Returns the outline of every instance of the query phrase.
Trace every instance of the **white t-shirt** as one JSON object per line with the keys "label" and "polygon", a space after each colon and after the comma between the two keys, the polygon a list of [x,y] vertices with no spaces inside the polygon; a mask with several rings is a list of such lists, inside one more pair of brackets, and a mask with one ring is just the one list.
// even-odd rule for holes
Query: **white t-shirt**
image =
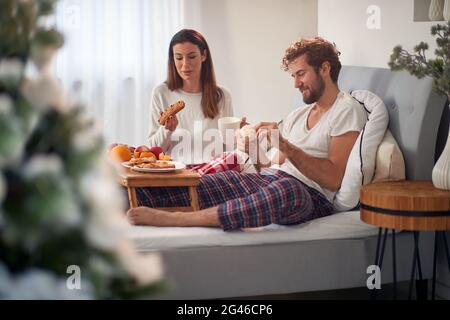
{"label": "white t-shirt", "polygon": [[[333,105],[320,119],[312,129],[308,130],[307,123],[308,116],[313,105],[308,105],[294,110],[284,121],[281,131],[282,136],[294,145],[300,148],[309,155],[319,158],[328,158],[328,150],[331,137],[335,136],[339,136],[350,131],[355,131],[360,132],[367,121],[367,117],[366,113],[356,100],[352,98],[349,94],[341,91],[338,95]],[[280,165],[272,165],[272,167],[285,172],[295,177],[323,194],[332,203],[335,192],[329,190],[322,187],[314,181],[303,175],[288,158],[284,163]]]}
{"label": "white t-shirt", "polygon": [[[208,162],[216,154],[222,152],[222,145],[218,130],[218,118],[224,117],[233,116],[233,110],[231,96],[228,90],[220,86],[223,93],[223,97],[219,102],[219,114],[213,119],[204,117],[201,105],[202,93],[187,93],[180,89],[172,91],[168,89],[167,84],[163,83],[153,89],[152,98],[150,108],[150,121],[149,142],[150,146],[160,146],[176,160],[181,161],[187,164]],[[160,113],[179,100],[185,101],[185,108],[176,115],[178,120],[178,125],[176,130],[172,132],[159,124]]]}

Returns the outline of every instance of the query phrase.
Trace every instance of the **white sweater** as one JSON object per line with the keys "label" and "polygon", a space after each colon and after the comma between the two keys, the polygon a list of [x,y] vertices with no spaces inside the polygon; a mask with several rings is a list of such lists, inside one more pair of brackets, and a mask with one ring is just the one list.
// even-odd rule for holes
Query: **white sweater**
{"label": "white sweater", "polygon": [[[210,154],[208,151],[211,147],[212,140],[204,135],[205,131],[209,129],[218,129],[218,119],[222,117],[233,116],[233,110],[231,96],[228,90],[222,87],[223,97],[219,103],[220,114],[213,119],[204,117],[201,105],[202,93],[187,93],[180,89],[173,91],[169,90],[166,84],[162,83],[153,89],[152,97],[150,107],[150,121],[149,142],[150,146],[159,146],[176,160],[181,161],[187,164],[194,163],[201,163],[209,161],[214,154]],[[185,108],[176,115],[178,120],[178,125],[176,130],[172,132],[159,124],[160,113],[172,104],[182,99],[185,103]]]}

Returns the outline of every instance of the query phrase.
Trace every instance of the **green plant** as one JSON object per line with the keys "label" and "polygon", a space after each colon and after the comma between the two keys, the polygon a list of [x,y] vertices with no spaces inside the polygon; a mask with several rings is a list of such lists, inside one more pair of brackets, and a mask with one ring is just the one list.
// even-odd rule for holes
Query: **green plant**
{"label": "green plant", "polygon": [[396,46],[393,50],[388,65],[393,70],[406,70],[411,74],[419,78],[428,76],[434,79],[433,86],[436,91],[447,96],[450,100],[450,21],[445,24],[438,24],[431,27],[431,35],[436,36],[436,43],[437,47],[435,51],[435,58],[426,58],[426,52],[429,48],[428,44],[424,42],[420,42],[414,49],[414,53],[412,54],[403,49],[402,46]]}
{"label": "green plant", "polygon": [[[42,23],[42,18],[53,12],[55,0],[1,0],[0,6],[0,298],[32,299],[115,298],[129,298],[148,297],[159,292],[164,286],[160,279],[159,256],[139,257],[125,237],[123,229],[127,227],[123,212],[123,198],[107,163],[100,160],[104,149],[103,140],[81,106],[71,106],[60,98],[62,92],[46,69],[53,53],[63,45],[63,37],[57,30],[46,28]],[[71,290],[67,284],[74,266],[81,271],[80,290]],[[25,78],[25,66],[32,61],[41,69],[41,75],[35,79]]]}

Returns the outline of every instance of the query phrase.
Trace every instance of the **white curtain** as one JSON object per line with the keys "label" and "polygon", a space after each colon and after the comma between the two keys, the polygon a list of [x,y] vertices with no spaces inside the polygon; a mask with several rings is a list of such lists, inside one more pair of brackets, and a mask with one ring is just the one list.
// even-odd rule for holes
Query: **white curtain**
{"label": "white curtain", "polygon": [[55,72],[69,96],[73,100],[80,102],[85,106],[89,114],[95,118],[102,129],[107,143],[118,142],[133,145],[146,144],[149,125],[149,105],[152,87],[165,80],[166,74],[168,45],[173,34],[179,30],[183,24],[183,0],[60,0],[57,6],[55,18],[56,27],[65,34],[66,42],[58,54],[54,64]]}

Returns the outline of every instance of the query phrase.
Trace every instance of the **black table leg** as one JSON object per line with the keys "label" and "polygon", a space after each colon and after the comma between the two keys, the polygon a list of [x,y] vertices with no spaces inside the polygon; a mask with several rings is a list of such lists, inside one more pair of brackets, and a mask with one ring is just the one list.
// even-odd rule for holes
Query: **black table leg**
{"label": "black table leg", "polygon": [[380,227],[378,233],[377,241],[377,245],[376,252],[375,261],[374,265],[378,265],[378,259],[380,247],[381,236],[383,228]]}
{"label": "black table leg", "polygon": [[447,260],[448,268],[450,274],[450,254],[446,237],[446,231],[435,231],[434,253],[433,262],[433,273],[432,294],[432,300],[435,300],[436,277],[436,273],[438,249],[438,235],[441,234],[443,239],[444,247]]}
{"label": "black table leg", "polygon": [[393,297],[395,301],[397,298],[397,283],[396,264],[396,255],[395,236],[395,229],[392,229],[392,242],[393,268]]}
{"label": "black table leg", "polygon": [[[381,253],[380,250],[380,245],[383,228],[379,228],[378,236],[377,241],[377,245],[375,261],[375,266],[377,266],[381,269],[383,261],[386,239],[388,229],[385,229],[383,237],[383,241],[381,245]],[[377,289],[373,288],[372,291],[371,295],[371,299],[376,299],[376,297]]]}
{"label": "black table leg", "polygon": [[414,238],[414,251],[413,264],[411,276],[410,281],[409,294],[408,299],[411,299],[412,295],[412,291],[415,275],[415,268],[417,264],[419,276],[419,280],[415,280],[416,286],[416,300],[426,300],[427,298],[428,285],[428,281],[423,279],[420,257],[419,248],[419,234],[418,230],[413,232]]}
{"label": "black table leg", "polygon": [[428,281],[427,279],[423,279],[423,275],[421,265],[421,263],[419,245],[419,237],[420,233],[417,231],[414,233],[416,233],[415,240],[417,244],[417,263],[419,276],[419,280],[416,280],[416,292],[417,300],[427,300],[428,296]]}
{"label": "black table leg", "polygon": [[436,270],[437,252],[438,236],[439,232],[437,231],[435,231],[434,243],[434,247],[433,266],[433,270],[432,295],[432,300],[435,300],[435,295],[436,277]]}
{"label": "black table leg", "polygon": [[379,266],[380,270],[381,270],[383,262],[385,248],[387,235],[388,231],[387,227],[384,231],[383,238],[383,240],[381,250],[379,262]]}
{"label": "black table leg", "polygon": [[[383,228],[379,228],[375,260],[375,265],[381,269],[383,264],[385,248],[386,246],[386,241],[388,232],[388,228],[384,229],[384,234],[383,232]],[[393,295],[394,299],[397,299],[397,284],[396,261],[396,248],[395,229],[392,229],[392,244],[393,266],[393,280],[394,290]],[[376,299],[377,290],[374,288],[371,294],[371,299]]]}
{"label": "black table leg", "polygon": [[415,241],[417,236],[416,237],[416,232],[414,232],[414,251],[413,256],[412,271],[411,273],[409,291],[408,300],[411,300],[412,296],[412,291],[414,280],[415,272],[417,257],[418,250],[417,246],[417,242]]}
{"label": "black table leg", "polygon": [[423,276],[422,272],[420,256],[419,247],[419,232],[417,231],[415,231],[414,234],[415,241],[417,249],[417,254],[416,259],[417,257],[417,263],[419,276],[419,280],[423,280]]}
{"label": "black table leg", "polygon": [[442,231],[442,232],[444,243],[447,259],[448,267],[450,273],[450,254],[447,241],[446,232],[447,231]]}
{"label": "black table leg", "polygon": [[[382,228],[380,227],[378,232],[377,243],[375,259],[374,265],[378,266],[378,260],[380,248],[380,244],[382,231]],[[371,295],[371,299],[374,300],[376,299],[376,289],[372,289]]]}

